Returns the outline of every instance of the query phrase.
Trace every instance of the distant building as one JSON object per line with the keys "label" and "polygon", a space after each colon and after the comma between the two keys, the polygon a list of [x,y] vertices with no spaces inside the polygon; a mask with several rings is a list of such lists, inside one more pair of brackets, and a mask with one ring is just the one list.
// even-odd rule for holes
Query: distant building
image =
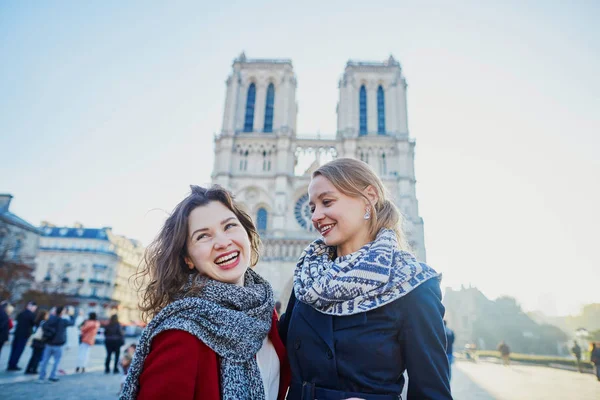
{"label": "distant building", "polygon": [[455,332],[455,341],[454,345],[455,349],[459,350],[463,349],[465,344],[470,343],[475,343],[480,348],[484,346],[477,337],[474,331],[474,324],[481,315],[485,306],[491,302],[486,298],[484,294],[476,288],[472,287],[467,288],[463,287],[459,290],[454,290],[448,286],[445,291],[443,299],[443,303],[446,308],[445,317],[449,327]]}
{"label": "distant building", "polygon": [[458,352],[468,343],[475,343],[480,350],[494,350],[500,341],[505,341],[510,347],[512,351],[518,353],[552,355],[562,355],[568,335],[556,326],[538,323],[523,311],[516,299],[508,296],[502,296],[492,301],[486,298],[481,291],[473,287],[461,287],[461,290],[446,289],[443,300],[446,311],[445,317],[449,327],[455,331],[455,348]]}
{"label": "distant building", "polygon": [[144,248],[138,241],[113,233],[111,227],[95,228],[86,228],[78,222],[72,227],[56,227],[44,221],[41,229],[42,234],[35,273],[35,280],[39,289],[46,292],[64,294],[87,313],[93,311],[104,318],[117,313],[121,322],[133,322],[141,320],[137,307],[138,303],[137,295],[128,279],[134,274],[143,257]]}
{"label": "distant building", "polygon": [[372,166],[382,179],[393,200],[403,214],[408,241],[419,260],[425,261],[423,221],[419,214],[414,167],[415,140],[409,136],[406,99],[407,85],[399,62],[392,57],[382,62],[348,61],[339,83],[339,100],[337,106],[337,130],[329,137],[297,135],[296,124],[298,109],[296,101],[296,77],[290,59],[249,59],[242,53],[233,63],[231,73],[226,82],[226,96],[222,128],[215,138],[215,154],[212,181],[231,190],[239,201],[244,204],[254,219],[264,244],[262,255],[256,270],[272,283],[276,298],[286,304],[291,288],[291,280],[296,261],[306,245],[318,236],[311,222],[307,191],[312,172],[322,163],[337,157],[349,157],[362,160]]}
{"label": "distant building", "polygon": [[42,236],[40,242],[35,279],[39,289],[45,292],[65,294],[87,312],[93,311],[104,317],[112,313],[111,309],[116,309],[118,304],[113,298],[119,258],[114,245],[108,238],[112,228],[86,228],[77,222],[73,227],[57,227],[45,222],[41,226]]}
{"label": "distant building", "polygon": [[0,261],[2,269],[0,273],[0,301],[7,297],[14,302],[32,285],[31,274],[35,267],[35,260],[38,249],[40,237],[39,229],[11,212],[10,206],[13,196],[9,194],[0,194]]}
{"label": "distant building", "polygon": [[115,247],[118,258],[116,269],[116,275],[114,283],[114,291],[112,297],[113,300],[118,303],[118,314],[120,322],[125,323],[141,321],[141,316],[138,307],[139,301],[138,294],[133,285],[134,276],[140,265],[143,261],[145,248],[139,241],[115,234],[110,230],[107,232],[110,241]]}

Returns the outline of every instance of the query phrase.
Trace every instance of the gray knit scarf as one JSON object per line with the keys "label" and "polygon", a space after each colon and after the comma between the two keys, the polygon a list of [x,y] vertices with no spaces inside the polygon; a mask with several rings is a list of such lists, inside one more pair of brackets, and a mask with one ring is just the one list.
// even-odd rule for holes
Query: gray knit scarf
{"label": "gray knit scarf", "polygon": [[193,296],[188,295],[170,304],[158,313],[148,325],[142,333],[119,400],[135,399],[139,390],[139,379],[154,336],[166,330],[182,330],[195,336],[215,352],[220,359],[220,374],[221,398],[228,400],[254,399],[265,400],[263,383],[255,356],[260,348],[271,327],[274,305],[273,292],[270,284],[249,268],[245,274],[244,287],[221,282],[196,274],[192,275],[184,293],[192,287],[199,288]]}
{"label": "gray knit scarf", "polygon": [[319,312],[330,315],[351,315],[375,309],[404,296],[426,281],[433,278],[441,279],[441,275],[427,265],[417,261],[413,255],[400,249],[394,231],[383,228],[377,235],[376,239],[355,252],[333,259],[335,248],[326,245],[323,239],[317,239],[307,247],[301,255],[294,273],[294,292],[297,299],[311,306]]}

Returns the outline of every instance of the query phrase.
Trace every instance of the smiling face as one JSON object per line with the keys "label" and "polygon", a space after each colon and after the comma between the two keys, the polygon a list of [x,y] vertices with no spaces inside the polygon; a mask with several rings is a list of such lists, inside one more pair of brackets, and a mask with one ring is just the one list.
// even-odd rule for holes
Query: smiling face
{"label": "smiling face", "polygon": [[200,273],[218,281],[244,286],[244,275],[250,264],[251,256],[251,249],[249,235],[233,212],[219,201],[211,201],[206,205],[195,208],[190,214],[188,220],[187,256],[185,258],[186,263],[190,269],[194,268]]}
{"label": "smiling face", "polygon": [[326,244],[330,246],[337,246],[337,256],[346,255],[356,251],[372,240],[369,229],[369,221],[364,219],[365,212],[369,205],[366,199],[361,197],[351,197],[340,192],[328,179],[321,175],[317,175],[312,179],[308,189],[309,197],[309,203],[312,213],[312,221],[314,226],[322,235]]}

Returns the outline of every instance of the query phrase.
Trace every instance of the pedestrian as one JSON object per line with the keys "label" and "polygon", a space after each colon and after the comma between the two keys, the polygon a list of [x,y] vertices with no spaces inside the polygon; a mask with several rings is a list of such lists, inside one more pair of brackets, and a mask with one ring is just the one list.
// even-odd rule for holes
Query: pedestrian
{"label": "pedestrian", "polygon": [[598,381],[600,381],[600,346],[596,345],[596,343],[592,343],[592,348],[590,354],[590,360],[594,365],[595,369],[595,373]]}
{"label": "pedestrian", "polygon": [[258,263],[260,238],[251,218],[234,200],[230,193],[217,185],[207,189],[191,185],[191,194],[177,205],[146,254],[146,267],[139,282],[146,282],[141,309],[148,316],[153,317],[140,338],[120,399],[196,399],[283,400],[289,385],[289,370],[283,345],[277,332],[272,286],[250,268]]}
{"label": "pedestrian", "polygon": [[32,353],[30,359],[26,368],[25,374],[38,374],[38,366],[43,355],[45,344],[43,337],[43,330],[42,326],[49,318],[49,312],[46,310],[38,310],[36,318],[35,327],[36,325],[35,331],[31,337],[31,343]]}
{"label": "pedestrian", "polygon": [[444,324],[446,336],[446,352],[450,368],[449,372],[450,378],[451,376],[451,369],[453,362],[454,358],[453,353],[453,345],[455,340],[455,336],[454,331],[447,327],[447,320],[443,320]]}
{"label": "pedestrian", "polygon": [[582,366],[581,361],[582,353],[581,348],[576,341],[573,342],[573,346],[571,349],[571,353],[575,356],[578,372],[582,373]]}
{"label": "pedestrian", "polygon": [[313,174],[308,189],[309,203],[313,226],[323,236],[311,243],[301,255],[294,272],[293,290],[285,312],[280,321],[280,333],[286,344],[292,372],[292,381],[287,398],[291,400],[306,399],[343,399],[354,397],[369,400],[399,399],[405,384],[404,372],[408,373],[408,399],[451,399],[446,342],[443,320],[444,308],[441,301],[440,274],[408,252],[401,226],[401,215],[389,197],[381,180],[367,163],[354,159],[340,158],[319,167]]}
{"label": "pedestrian", "polygon": [[81,342],[79,346],[77,365],[75,372],[79,372],[84,373],[88,363],[90,347],[94,345],[96,336],[101,324],[97,320],[97,314],[94,312],[89,312],[89,318],[81,325]]}
{"label": "pedestrian", "polygon": [[0,355],[3,346],[6,341],[8,341],[12,322],[10,318],[11,309],[12,307],[8,301],[3,301],[0,305]]}
{"label": "pedestrian", "polygon": [[17,365],[29,338],[33,332],[35,324],[36,317],[35,313],[37,306],[35,302],[32,301],[27,304],[26,309],[21,312],[17,317],[17,322],[12,344],[10,356],[7,367],[7,371],[18,371],[22,369]]}
{"label": "pedestrian", "polygon": [[119,395],[122,391],[125,383],[127,374],[137,346],[135,343],[127,347],[123,356],[120,363],[123,373],[123,378],[121,383]]}
{"label": "pedestrian", "polygon": [[79,348],[80,340],[80,328],[84,320],[84,313],[82,309],[79,309],[73,325],[67,328],[67,342],[65,346],[65,350],[67,350]]}
{"label": "pedestrian", "polygon": [[[46,344],[41,362],[39,378],[39,383],[44,382],[47,368],[50,358],[53,358],[54,362],[48,381],[55,382],[59,380],[56,376],[62,355],[62,348],[66,342],[67,338],[67,327],[74,324],[74,309],[70,307],[57,306],[55,310],[55,315],[51,315],[47,322],[43,326],[43,339]],[[66,315],[70,316],[69,319],[62,318]]]}
{"label": "pedestrian", "polygon": [[510,349],[508,345],[503,341],[501,341],[498,346],[497,349],[500,353],[502,360],[503,365],[505,366],[509,366],[510,364]]}
{"label": "pedestrian", "polygon": [[114,366],[113,373],[118,374],[119,372],[118,365],[120,354],[120,349],[124,344],[124,338],[123,329],[118,320],[118,316],[115,314],[111,316],[108,326],[107,324],[104,331],[105,335],[105,345],[107,353],[105,363],[105,372],[106,374],[110,373],[110,363],[112,354],[114,354]]}

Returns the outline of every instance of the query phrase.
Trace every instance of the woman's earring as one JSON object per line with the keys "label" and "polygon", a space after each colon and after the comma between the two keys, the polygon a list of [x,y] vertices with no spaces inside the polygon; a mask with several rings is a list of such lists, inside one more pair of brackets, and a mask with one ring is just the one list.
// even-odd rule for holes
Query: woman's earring
{"label": "woman's earring", "polygon": [[369,220],[371,217],[370,208],[366,208],[366,211],[363,218],[366,220]]}

